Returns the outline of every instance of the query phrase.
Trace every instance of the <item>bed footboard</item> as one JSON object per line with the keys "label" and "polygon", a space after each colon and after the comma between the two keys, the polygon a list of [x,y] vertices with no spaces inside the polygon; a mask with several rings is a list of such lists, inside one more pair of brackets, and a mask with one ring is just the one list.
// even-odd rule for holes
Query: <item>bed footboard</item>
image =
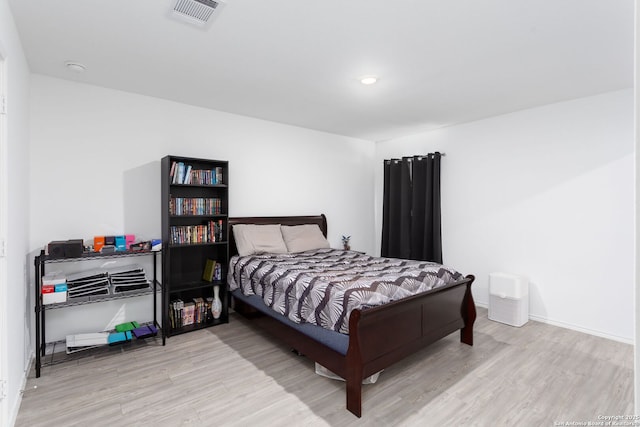
{"label": "bed footboard", "polygon": [[462,314],[465,325],[460,331],[460,341],[471,346],[473,345],[473,326],[476,319],[476,308],[471,291],[471,285],[476,278],[472,274],[465,277],[470,279],[467,286],[465,297],[462,308]]}
{"label": "bed footboard", "polygon": [[363,310],[355,310],[351,312],[349,325],[350,338],[346,361],[346,373],[347,409],[359,417],[361,416],[361,400],[362,380],[430,344],[458,330],[461,330],[461,342],[473,345],[473,326],[476,316],[475,306],[471,292],[471,285],[475,277],[471,275],[461,281],[435,290],[381,306]]}
{"label": "bed footboard", "polygon": [[[349,324],[350,329],[349,344],[346,356],[342,355],[300,332],[268,316],[254,317],[262,327],[294,348],[346,380],[346,399],[347,409],[358,417],[362,416],[362,383],[363,379],[380,371],[409,355],[459,329],[461,342],[473,346],[473,327],[476,317],[476,310],[471,291],[471,285],[475,276],[469,275],[462,281],[425,293],[380,306],[362,310],[353,310],[350,315]],[[244,302],[236,300],[236,308],[239,313]]]}

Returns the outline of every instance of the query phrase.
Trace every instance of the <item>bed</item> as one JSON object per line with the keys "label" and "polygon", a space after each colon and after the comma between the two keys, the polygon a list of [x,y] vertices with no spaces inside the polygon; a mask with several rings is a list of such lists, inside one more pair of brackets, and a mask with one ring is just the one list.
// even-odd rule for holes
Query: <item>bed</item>
{"label": "bed", "polygon": [[[234,310],[250,318],[293,349],[344,379],[346,383],[346,408],[359,418],[362,414],[362,381],[428,345],[460,329],[460,341],[473,346],[473,325],[477,314],[471,291],[474,275],[467,275],[433,289],[380,305],[351,309],[346,325],[341,324],[330,329],[306,322],[298,323],[268,307],[261,296],[244,294],[240,288],[231,292]],[[249,224],[263,225],[278,224],[285,226],[316,224],[326,238],[327,232],[327,221],[324,215],[312,216],[266,217],[238,217],[229,219],[230,253],[232,264],[237,262],[238,246],[231,231],[234,226]],[[229,277],[233,274],[230,265]]]}

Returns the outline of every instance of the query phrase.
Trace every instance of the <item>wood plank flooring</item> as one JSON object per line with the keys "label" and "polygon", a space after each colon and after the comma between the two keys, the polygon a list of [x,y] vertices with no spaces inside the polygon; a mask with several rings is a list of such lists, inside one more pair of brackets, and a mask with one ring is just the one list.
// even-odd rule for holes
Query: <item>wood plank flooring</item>
{"label": "wood plank flooring", "polygon": [[315,375],[313,362],[295,354],[235,313],[228,324],[170,338],[165,347],[152,345],[126,352],[93,357],[43,368],[41,378],[36,379],[32,369],[15,426],[300,426],[553,426],[555,422],[597,422],[599,415],[633,414],[633,346],[532,321],[519,328],[488,321],[486,309],[479,308],[473,347],[460,344],[457,332],[382,372],[376,384],[363,386],[363,418],[358,419],[346,410],[344,383]]}

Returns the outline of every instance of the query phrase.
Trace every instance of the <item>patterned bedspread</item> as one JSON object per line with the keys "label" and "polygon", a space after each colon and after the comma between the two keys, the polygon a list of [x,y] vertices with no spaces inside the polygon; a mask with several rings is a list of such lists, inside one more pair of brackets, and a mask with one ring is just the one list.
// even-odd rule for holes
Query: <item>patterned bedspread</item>
{"label": "patterned bedspread", "polygon": [[439,264],[428,262],[374,257],[356,252],[333,249],[319,249],[295,254],[263,254],[240,257],[235,256],[231,259],[228,280],[231,290],[240,288],[245,295],[259,295],[268,307],[298,323],[312,323],[334,331],[348,334],[349,316],[353,309],[380,305],[439,287],[462,279],[462,275],[455,270]]}

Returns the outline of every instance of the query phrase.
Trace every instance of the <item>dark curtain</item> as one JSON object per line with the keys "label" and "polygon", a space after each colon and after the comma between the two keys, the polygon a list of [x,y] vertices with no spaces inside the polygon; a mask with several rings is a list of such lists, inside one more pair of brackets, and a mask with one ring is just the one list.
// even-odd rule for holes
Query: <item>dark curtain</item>
{"label": "dark curtain", "polygon": [[382,257],[388,257],[432,261],[442,264],[440,189],[440,153],[437,152],[426,156],[416,156],[384,161],[384,189],[383,210]]}

